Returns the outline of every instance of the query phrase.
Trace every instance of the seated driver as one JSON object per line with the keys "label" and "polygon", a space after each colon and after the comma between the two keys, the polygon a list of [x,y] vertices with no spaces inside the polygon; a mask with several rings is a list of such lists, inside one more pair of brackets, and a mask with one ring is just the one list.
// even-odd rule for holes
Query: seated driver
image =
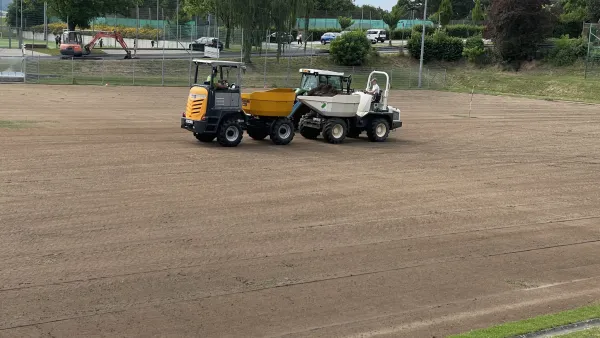
{"label": "seated driver", "polygon": [[377,79],[375,78],[374,77],[371,81],[371,90],[366,89],[368,90],[364,91],[369,94],[373,95],[374,99],[374,101],[378,100],[378,98],[380,94],[380,88],[377,83]]}
{"label": "seated driver", "polygon": [[[218,79],[217,74],[218,76],[218,71],[219,70],[215,69],[215,74],[213,78],[213,80],[211,84],[215,89],[227,89],[229,88],[227,84],[223,83],[221,83]],[[206,81],[210,83],[211,79],[211,75],[208,75],[207,79]],[[225,82],[226,82],[226,80],[222,81]]]}

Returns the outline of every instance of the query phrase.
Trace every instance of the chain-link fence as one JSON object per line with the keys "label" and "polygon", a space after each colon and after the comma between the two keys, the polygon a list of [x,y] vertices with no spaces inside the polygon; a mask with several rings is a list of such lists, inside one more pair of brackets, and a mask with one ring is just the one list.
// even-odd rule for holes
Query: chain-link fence
{"label": "chain-link fence", "polygon": [[588,48],[586,57],[585,78],[591,77],[596,78],[600,75],[600,24],[585,23],[583,31],[584,38],[588,40]]}
{"label": "chain-link fence", "polygon": [[[194,82],[193,75],[195,67],[191,59],[139,59],[125,60],[110,58],[83,59],[79,58],[62,59],[37,56],[27,56],[23,58],[0,58],[0,72],[22,71],[27,83],[50,84],[126,85],[149,86],[189,86]],[[353,77],[353,88],[361,89],[366,88],[369,74],[374,70],[387,72],[390,78],[391,89],[404,89],[417,88],[419,71],[417,66],[405,67],[393,66],[371,67],[334,67],[323,65],[317,57],[312,61],[307,58],[283,57],[278,61],[274,58],[265,58],[255,57],[252,64],[247,64],[247,69],[243,77],[242,86],[248,88],[294,88],[300,85],[300,69],[306,67],[342,72]],[[441,89],[446,88],[446,70],[442,68],[432,68],[424,67],[422,88]]]}

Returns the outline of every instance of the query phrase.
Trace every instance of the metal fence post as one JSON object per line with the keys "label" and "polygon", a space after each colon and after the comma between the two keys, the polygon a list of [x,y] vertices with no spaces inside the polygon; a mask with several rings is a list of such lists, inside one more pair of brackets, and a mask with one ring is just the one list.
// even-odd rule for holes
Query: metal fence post
{"label": "metal fence post", "polygon": [[75,84],[74,75],[74,57],[72,57],[72,63],[71,61],[72,69],[72,80],[71,84]]}
{"label": "metal fence post", "polygon": [[132,61],[133,73],[133,77],[132,75],[133,80],[133,84],[135,87],[135,59],[130,61]]}
{"label": "metal fence post", "polygon": [[427,77],[428,83],[428,87],[429,89],[431,84],[430,77],[430,70],[431,69],[427,68]]}
{"label": "metal fence post", "polygon": [[288,56],[288,60],[286,80],[286,87],[290,86],[289,85],[290,69],[291,56]]}
{"label": "metal fence post", "polygon": [[24,78],[24,83],[27,83],[27,58],[25,57],[23,57],[23,67],[22,65]]}
{"label": "metal fence post", "polygon": [[40,81],[40,54],[38,54],[37,71],[37,82],[39,85]]}
{"label": "metal fence post", "polygon": [[105,69],[105,58],[100,59],[102,60],[101,73],[102,79],[102,83],[100,84],[104,85],[105,83],[104,75]]}

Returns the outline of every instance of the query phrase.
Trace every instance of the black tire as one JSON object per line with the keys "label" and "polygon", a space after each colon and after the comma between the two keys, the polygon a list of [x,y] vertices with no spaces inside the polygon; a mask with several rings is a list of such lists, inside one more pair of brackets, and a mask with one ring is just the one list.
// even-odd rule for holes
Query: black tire
{"label": "black tire", "polygon": [[247,132],[249,136],[250,137],[255,140],[259,141],[263,140],[268,136],[269,136],[267,132],[265,130],[258,128],[248,128]]}
{"label": "black tire", "polygon": [[205,143],[211,143],[216,137],[216,135],[212,134],[197,134],[195,133],[194,135],[198,141]]}
{"label": "black tire", "polygon": [[325,122],[323,129],[323,136],[325,140],[329,143],[334,144],[338,144],[343,142],[346,137],[348,132],[348,128],[346,123],[344,120],[337,118],[331,118]]}
{"label": "black tire", "polygon": [[218,130],[217,137],[217,141],[221,146],[226,147],[235,147],[241,143],[243,136],[243,130],[239,123],[237,122],[237,118],[233,117],[226,120],[222,123]]}
{"label": "black tire", "polygon": [[308,127],[304,125],[304,121],[308,118],[312,118],[314,116],[313,113],[308,113],[301,118],[299,122],[299,131],[300,133],[304,138],[313,140],[318,138],[318,137],[321,132],[319,129]]}
{"label": "black tire", "polygon": [[388,138],[390,131],[390,125],[388,121],[384,118],[373,118],[369,124],[367,129],[367,133],[368,137],[371,142],[384,142]]}
{"label": "black tire", "polygon": [[353,138],[356,139],[360,137],[361,131],[359,128],[353,127],[355,128],[350,128],[347,134],[348,139],[349,138]]}
{"label": "black tire", "polygon": [[293,122],[287,118],[279,118],[272,124],[270,136],[271,141],[276,145],[288,145],[293,139],[295,135]]}

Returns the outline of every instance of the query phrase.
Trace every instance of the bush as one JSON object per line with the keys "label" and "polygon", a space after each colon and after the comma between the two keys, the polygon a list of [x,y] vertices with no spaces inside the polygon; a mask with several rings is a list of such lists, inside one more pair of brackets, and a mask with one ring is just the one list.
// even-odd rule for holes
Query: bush
{"label": "bush", "polygon": [[445,27],[447,34],[452,37],[466,38],[474,36],[478,36],[483,34],[484,27],[482,26],[471,25],[463,24],[459,24],[457,25],[449,25]]}
{"label": "bush", "polygon": [[[412,29],[413,32],[417,32],[420,37],[422,34],[423,25],[418,24],[413,26]],[[433,35],[436,31],[435,27],[430,26],[426,26],[425,33],[427,35]]]}
{"label": "bush", "polygon": [[482,38],[479,36],[477,37],[472,37],[467,39],[466,43],[462,54],[470,61],[468,62],[477,63],[483,63],[483,57],[485,53],[485,46]]}
{"label": "bush", "polygon": [[582,38],[570,39],[568,35],[564,35],[559,39],[554,40],[554,48],[549,52],[548,59],[551,64],[555,66],[568,66],[574,64],[578,58],[583,57],[587,54],[587,48],[586,44]]}
{"label": "bush", "polygon": [[[428,62],[432,60],[447,61],[457,61],[462,58],[464,46],[462,39],[454,37],[450,37],[446,34],[442,32],[437,32],[431,36],[426,36],[424,50],[424,62]],[[421,36],[413,35],[408,42],[408,48],[410,53],[414,58],[419,59],[420,57],[421,41]]]}
{"label": "bush", "polygon": [[579,21],[566,21],[568,22],[559,21],[553,28],[552,36],[556,38],[560,38],[564,35],[569,35],[570,37],[577,38],[582,35],[582,23]]}
{"label": "bush", "polygon": [[331,42],[330,53],[334,61],[339,64],[346,66],[351,66],[362,65],[367,59],[373,49],[371,43],[364,33],[360,31],[347,33],[335,39]]}
{"label": "bush", "polygon": [[412,29],[408,28],[400,28],[402,29],[397,29],[392,32],[388,32],[388,36],[393,40],[410,39],[410,38],[412,34]]}

